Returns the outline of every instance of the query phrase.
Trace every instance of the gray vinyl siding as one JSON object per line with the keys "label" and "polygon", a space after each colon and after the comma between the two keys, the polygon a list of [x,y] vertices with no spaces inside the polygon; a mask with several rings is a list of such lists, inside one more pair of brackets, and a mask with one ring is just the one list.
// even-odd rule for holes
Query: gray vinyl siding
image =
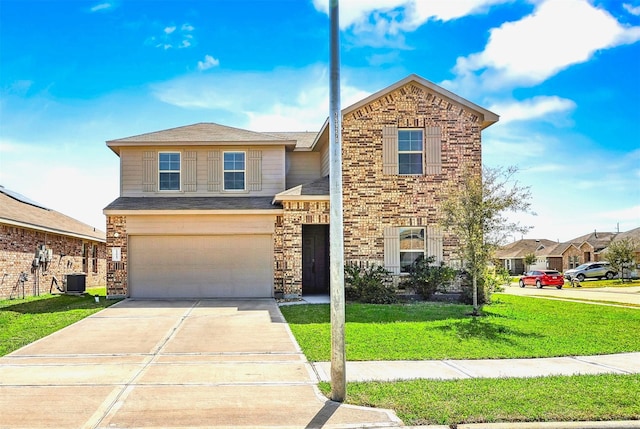
{"label": "gray vinyl siding", "polygon": [[286,188],[289,189],[296,186],[314,181],[322,177],[322,160],[321,153],[317,152],[292,152],[287,153],[286,172]]}
{"label": "gray vinyl siding", "polygon": [[[272,196],[285,190],[285,147],[250,147],[228,146],[213,147],[181,148],[170,147],[144,148],[123,148],[120,153],[121,165],[121,197],[139,196],[176,196],[176,194],[184,194],[190,196],[222,196],[229,195]],[[223,192],[223,182],[222,153],[226,151],[242,151],[246,153],[246,191],[242,193],[233,193]],[[182,188],[181,192],[157,192],[157,172],[158,154],[162,151],[181,152],[181,178]],[[217,168],[217,172],[210,169]]]}
{"label": "gray vinyl siding", "polygon": [[319,147],[321,155],[321,177],[329,175],[330,171],[330,160],[329,145],[328,140]]}

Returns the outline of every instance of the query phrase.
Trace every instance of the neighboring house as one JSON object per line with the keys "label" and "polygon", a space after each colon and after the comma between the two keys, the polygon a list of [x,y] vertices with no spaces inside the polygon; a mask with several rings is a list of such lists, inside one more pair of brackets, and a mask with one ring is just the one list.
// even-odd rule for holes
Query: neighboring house
{"label": "neighboring house", "polygon": [[[305,133],[273,132],[261,133],[210,123],[201,123],[107,142],[107,146],[120,157],[120,197],[103,209],[107,219],[108,270],[107,275],[108,295],[147,298],[176,297],[272,297],[277,292],[289,297],[329,292],[329,126],[327,121],[319,132]],[[398,276],[418,257],[435,256],[439,263],[454,260],[457,238],[443,233],[436,225],[442,186],[460,181],[465,167],[481,175],[481,131],[499,120],[498,116],[414,74],[342,110],[342,133],[344,240],[345,262],[382,265]]]}
{"label": "neighboring house", "polygon": [[[557,243],[550,240],[537,240],[523,239],[501,247],[496,253],[496,258],[500,260],[500,264],[509,270],[511,274],[516,275],[522,274],[526,269],[523,262],[526,254],[533,253],[537,256],[536,262],[530,269],[554,269],[560,271],[574,268],[586,262],[597,262],[605,259],[606,248],[611,242],[624,238],[634,238],[640,246],[640,227],[623,233],[595,232],[581,236],[563,243]],[[640,260],[640,247],[636,251],[637,260]]]}
{"label": "neighboring house", "polygon": [[[631,240],[635,244],[634,259],[635,263],[632,270],[632,277],[638,277],[640,270],[640,227],[624,232],[616,234],[614,238],[612,239],[610,244],[620,240],[627,239]],[[606,255],[607,247],[601,252]]]}
{"label": "neighboring house", "polygon": [[[547,265],[547,260],[541,257],[544,251],[556,247],[557,243],[553,241],[544,239],[522,239],[504,246],[497,250],[495,257],[500,261],[500,265],[509,271],[510,275],[519,275],[527,271],[534,269],[545,269],[549,268],[556,269]],[[529,254],[535,254],[538,260],[530,266],[526,266],[525,261],[525,257]]]}
{"label": "neighboring house", "polygon": [[569,241],[573,246],[563,252],[563,261],[566,267],[571,268],[587,262],[597,262],[603,259],[602,255],[604,251],[616,234],[611,232],[595,232],[581,236]]}
{"label": "neighboring house", "polygon": [[[0,277],[0,299],[16,295],[14,288],[18,283],[22,272],[28,276],[24,283],[25,295],[35,295],[49,292],[53,277],[59,280],[58,286],[62,289],[66,274],[86,273],[85,286],[104,286],[106,282],[106,242],[105,233],[63,214],[47,208],[17,193],[0,186]],[[22,283],[18,288],[22,295]]]}

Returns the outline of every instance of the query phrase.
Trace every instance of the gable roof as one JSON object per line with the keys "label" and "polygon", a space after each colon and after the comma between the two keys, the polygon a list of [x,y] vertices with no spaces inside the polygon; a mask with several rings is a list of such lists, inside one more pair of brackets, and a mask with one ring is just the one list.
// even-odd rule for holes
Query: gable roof
{"label": "gable roof", "polygon": [[499,121],[498,115],[436,84],[422,77],[415,74],[411,74],[403,79],[361,100],[354,104],[347,107],[342,110],[342,114],[345,115],[360,108],[361,107],[371,103],[389,93],[410,83],[415,83],[453,102],[461,105],[479,114],[480,118],[481,128],[483,129]]}
{"label": "gable roof", "polygon": [[17,193],[0,186],[0,223],[18,227],[25,228],[83,239],[101,242],[106,242],[106,233],[54,210],[49,209]]}
{"label": "gable roof", "polygon": [[263,133],[212,123],[198,123],[114,140],[106,141],[107,146],[118,155],[121,147],[161,145],[174,145],[187,146],[210,145],[283,145],[292,147],[296,146],[296,140],[289,135],[278,135]]}
{"label": "gable roof", "polygon": [[596,253],[601,251],[607,247],[612,240],[617,234],[610,232],[600,232],[594,231],[594,232],[584,235],[568,241],[568,243],[571,243],[577,247],[579,247],[586,243],[592,247]]}
{"label": "gable roof", "polygon": [[522,239],[504,246],[496,251],[496,256],[500,259],[516,259],[523,258],[528,254],[532,253],[537,254],[547,249],[552,249],[556,247],[558,243],[545,239]]}

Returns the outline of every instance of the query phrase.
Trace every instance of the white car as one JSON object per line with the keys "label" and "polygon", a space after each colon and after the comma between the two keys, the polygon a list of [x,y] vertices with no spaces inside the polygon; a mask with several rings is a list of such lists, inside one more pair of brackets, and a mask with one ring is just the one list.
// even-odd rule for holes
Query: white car
{"label": "white car", "polygon": [[575,278],[582,282],[585,278],[608,279],[613,279],[617,274],[611,267],[609,263],[605,261],[601,261],[599,262],[591,262],[583,264],[573,269],[566,270],[564,273],[564,277],[569,280]]}

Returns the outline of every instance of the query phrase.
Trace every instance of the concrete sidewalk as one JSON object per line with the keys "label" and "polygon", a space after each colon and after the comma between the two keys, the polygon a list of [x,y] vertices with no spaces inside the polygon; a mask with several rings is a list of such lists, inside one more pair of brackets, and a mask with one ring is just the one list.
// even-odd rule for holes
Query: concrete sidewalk
{"label": "concrete sidewalk", "polygon": [[[347,381],[392,381],[418,379],[429,379],[444,380],[476,378],[536,377],[556,375],[599,374],[609,373],[624,374],[631,374],[640,373],[640,352],[595,356],[585,356],[527,359],[451,360],[399,361],[347,362],[346,367]],[[330,381],[330,362],[317,362],[312,364],[317,376],[320,381]]]}

